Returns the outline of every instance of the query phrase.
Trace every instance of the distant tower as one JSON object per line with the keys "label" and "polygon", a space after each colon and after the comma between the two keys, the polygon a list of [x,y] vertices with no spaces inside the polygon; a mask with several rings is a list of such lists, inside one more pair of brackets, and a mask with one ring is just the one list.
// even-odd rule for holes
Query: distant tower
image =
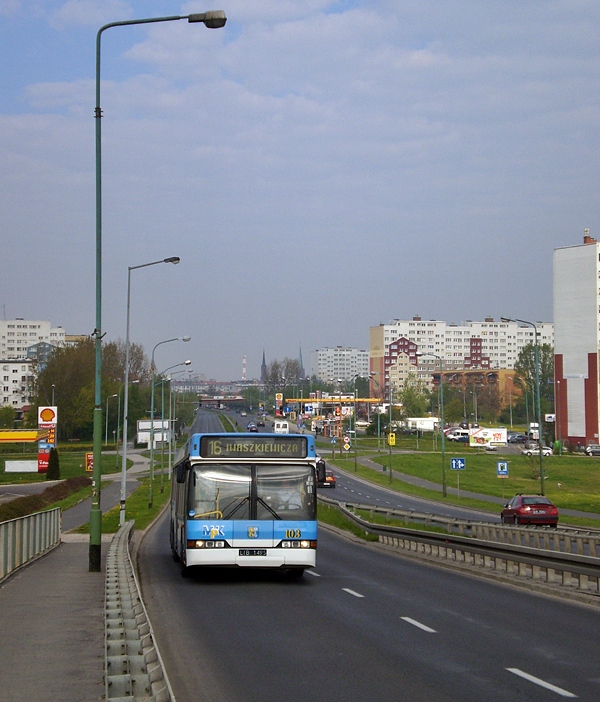
{"label": "distant tower", "polygon": [[299,355],[299,370],[300,378],[304,378],[305,376],[305,371],[304,371],[302,355],[301,345],[300,344]]}
{"label": "distant tower", "polygon": [[267,379],[267,367],[265,357],[265,353],[263,349],[263,354],[261,368],[261,384],[265,384]]}
{"label": "distant tower", "polygon": [[247,360],[245,355],[243,356],[242,371],[242,379],[244,382],[247,378],[246,361]]}

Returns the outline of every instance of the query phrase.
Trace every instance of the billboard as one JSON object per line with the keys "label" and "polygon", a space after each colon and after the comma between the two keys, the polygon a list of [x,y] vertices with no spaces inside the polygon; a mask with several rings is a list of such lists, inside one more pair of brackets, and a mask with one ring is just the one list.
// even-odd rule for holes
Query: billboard
{"label": "billboard", "polygon": [[470,430],[469,443],[470,447],[483,447],[493,445],[495,446],[507,444],[507,430],[505,427],[497,428],[485,428],[481,427]]}

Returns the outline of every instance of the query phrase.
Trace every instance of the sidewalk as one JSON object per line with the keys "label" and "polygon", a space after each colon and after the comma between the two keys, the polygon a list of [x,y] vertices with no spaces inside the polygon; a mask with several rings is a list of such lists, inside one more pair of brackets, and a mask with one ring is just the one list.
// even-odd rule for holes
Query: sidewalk
{"label": "sidewalk", "polygon": [[[64,513],[62,542],[57,548],[19,570],[0,585],[0,656],[2,675],[0,702],[16,702],[23,700],[74,702],[87,702],[104,699],[105,623],[105,558],[112,535],[102,535],[102,572],[89,573],[89,536],[63,533],[89,521],[90,503],[89,499]],[[115,474],[115,483],[102,489],[101,506],[103,512],[118,504],[120,496],[120,476]],[[128,471],[128,493],[134,488],[134,482],[129,479],[129,474],[148,470],[148,461],[133,452],[134,467]]]}

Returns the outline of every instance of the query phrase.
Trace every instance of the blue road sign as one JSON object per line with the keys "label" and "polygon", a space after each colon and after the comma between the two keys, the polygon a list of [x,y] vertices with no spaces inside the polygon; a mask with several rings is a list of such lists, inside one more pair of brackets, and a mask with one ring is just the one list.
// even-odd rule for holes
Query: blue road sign
{"label": "blue road sign", "polygon": [[465,470],[466,466],[466,460],[463,458],[452,458],[451,461],[451,469],[454,470]]}
{"label": "blue road sign", "polygon": [[498,477],[508,477],[508,462],[502,461],[498,461],[497,464],[497,473]]}

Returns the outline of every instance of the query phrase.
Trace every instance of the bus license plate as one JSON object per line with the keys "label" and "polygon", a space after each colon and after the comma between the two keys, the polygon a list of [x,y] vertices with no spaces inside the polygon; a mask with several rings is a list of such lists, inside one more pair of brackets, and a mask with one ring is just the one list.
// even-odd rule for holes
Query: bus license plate
{"label": "bus license plate", "polygon": [[267,556],[267,549],[239,549],[239,556]]}

